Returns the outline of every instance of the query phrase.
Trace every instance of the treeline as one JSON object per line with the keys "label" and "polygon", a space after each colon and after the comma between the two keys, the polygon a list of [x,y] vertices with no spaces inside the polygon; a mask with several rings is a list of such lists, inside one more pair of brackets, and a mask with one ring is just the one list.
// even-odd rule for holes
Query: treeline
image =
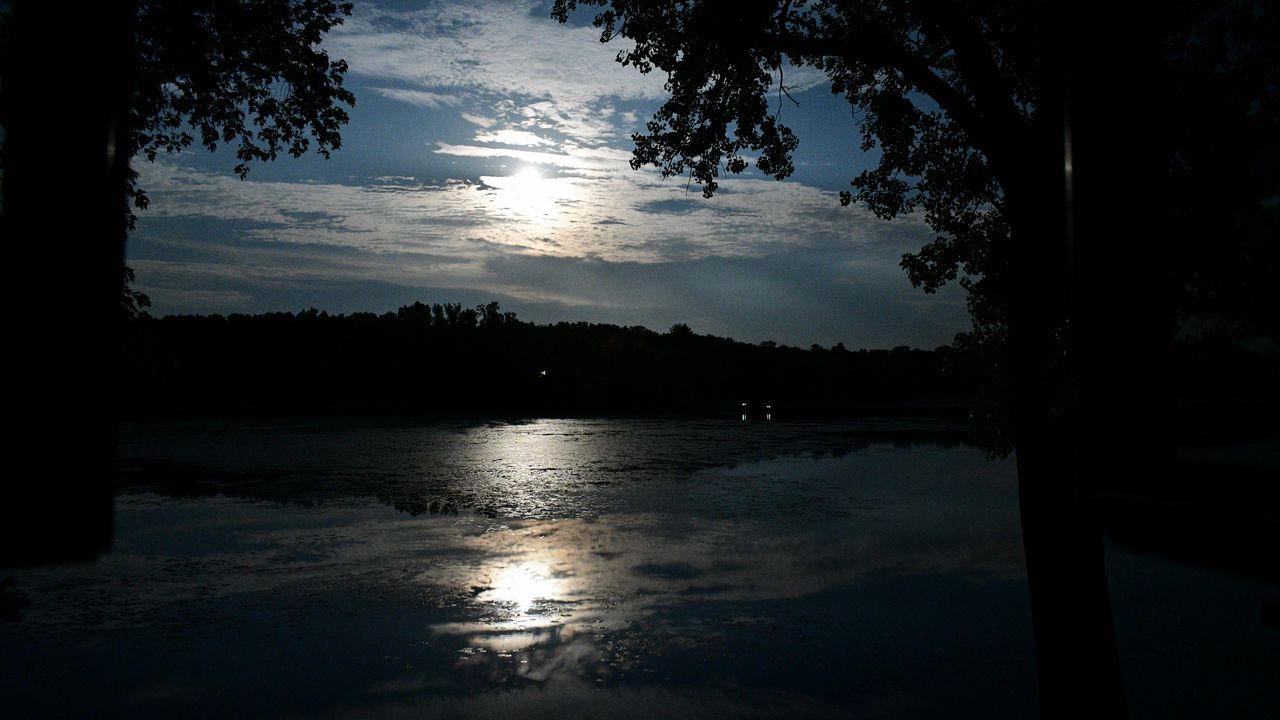
{"label": "treeline", "polygon": [[961,406],[978,393],[977,375],[952,348],[849,351],[843,347],[798,349],[767,342],[756,345],[694,332],[683,324],[661,333],[645,328],[580,322],[540,325],[522,321],[495,302],[480,306],[413,303],[394,312],[333,315],[315,309],[254,315],[133,317],[124,332],[125,415],[131,417],[332,414],[568,415],[658,413],[738,414],[744,402],[753,417],[769,410],[777,417],[822,414],[852,414]]}

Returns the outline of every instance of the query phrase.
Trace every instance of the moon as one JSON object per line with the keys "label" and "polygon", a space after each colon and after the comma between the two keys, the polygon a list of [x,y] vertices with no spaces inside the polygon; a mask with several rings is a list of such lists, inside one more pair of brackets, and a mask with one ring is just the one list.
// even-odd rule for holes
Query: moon
{"label": "moon", "polygon": [[516,221],[525,224],[539,226],[558,225],[567,220],[568,210],[561,205],[561,201],[569,198],[573,191],[570,178],[546,178],[542,170],[532,165],[526,165],[510,175],[504,177],[484,178],[485,182],[496,189],[495,202],[498,209],[505,211]]}

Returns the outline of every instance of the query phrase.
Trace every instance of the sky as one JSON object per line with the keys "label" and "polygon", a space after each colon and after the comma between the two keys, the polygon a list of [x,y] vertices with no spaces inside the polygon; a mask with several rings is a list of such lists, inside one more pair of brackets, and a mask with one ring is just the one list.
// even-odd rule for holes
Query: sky
{"label": "sky", "polygon": [[313,154],[255,165],[244,182],[233,175],[234,153],[197,147],[150,162],[134,160],[152,205],[141,213],[126,254],[157,314],[298,311],[312,306],[332,313],[385,312],[416,301],[479,304],[495,300],[527,322],[583,321],[662,329],[684,322],[698,333],[800,346],[937,347],[968,326],[961,290],[952,287],[930,296],[911,286],[898,261],[933,237],[919,216],[882,222],[862,207],[840,207],[837,193],[876,158],[863,152],[851,107],[813,70],[792,68],[785,77],[799,106],[786,103],[779,110],[800,139],[794,176],[781,182],[752,171],[724,178],[714,198],[703,198],[698,186],[630,165],[632,139],[664,99],[662,73],[643,74],[614,62],[622,41],[602,45],[587,13],[565,26],[550,19],[547,4],[520,0],[451,2],[356,2],[354,13],[323,42],[327,53],[350,63],[345,83],[357,98],[339,150],[327,161]]}

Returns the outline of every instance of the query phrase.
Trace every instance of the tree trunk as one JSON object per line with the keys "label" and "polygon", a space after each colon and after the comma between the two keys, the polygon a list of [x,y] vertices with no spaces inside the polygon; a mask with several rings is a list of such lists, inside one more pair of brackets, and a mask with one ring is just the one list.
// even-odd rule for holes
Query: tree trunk
{"label": "tree trunk", "polygon": [[1072,370],[1064,289],[1065,222],[1052,220],[1052,208],[1062,217],[1061,202],[1022,205],[1051,211],[1034,224],[1028,219],[1014,224],[1015,261],[1009,325],[1015,388],[1014,421],[1021,518],[1034,627],[1041,707],[1043,717],[1123,717],[1125,707],[1104,565],[1101,525],[1091,488],[1100,471],[1090,461],[1099,441],[1080,425]]}
{"label": "tree trunk", "polygon": [[1041,710],[1044,717],[1121,717],[1126,711],[1107,588],[1100,522],[1092,504],[1087,455],[1095,448],[1079,417],[1075,304],[1075,219],[1069,78],[1072,59],[1065,49],[1074,41],[1060,16],[1042,18],[1047,61],[1042,69],[1037,114],[1015,178],[1004,183],[1011,224],[1009,315],[1009,335],[1014,387],[1014,418],[1021,517],[1033,620]]}
{"label": "tree trunk", "polygon": [[117,152],[127,116],[128,3],[90,3],[72,8],[36,0],[16,3],[9,21],[11,45],[5,49],[3,237],[10,270],[6,291],[12,322],[9,335],[6,404],[11,423],[0,560],[3,565],[92,559],[111,543],[116,341],[124,238],[124,173],[128,158]]}
{"label": "tree trunk", "polygon": [[1006,184],[1013,230],[1010,329],[1015,381],[1016,446],[1024,539],[1036,641],[1042,712],[1045,717],[1122,717],[1126,709],[1105,570],[1102,515],[1098,497],[1101,485],[1162,471],[1164,457],[1158,429],[1161,349],[1171,336],[1158,253],[1152,250],[1162,158],[1149,119],[1156,104],[1161,52],[1150,18],[1132,9],[1077,3],[1065,8],[1055,22],[1062,63],[1046,66],[1037,113],[1038,124],[1018,182]]}

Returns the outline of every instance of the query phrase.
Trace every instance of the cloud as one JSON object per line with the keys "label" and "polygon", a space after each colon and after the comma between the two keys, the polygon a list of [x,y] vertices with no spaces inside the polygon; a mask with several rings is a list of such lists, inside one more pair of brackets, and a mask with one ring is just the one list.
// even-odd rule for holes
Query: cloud
{"label": "cloud", "polygon": [[462,157],[509,158],[535,164],[554,165],[570,168],[576,167],[581,164],[581,159],[576,160],[567,154],[543,151],[525,150],[478,145],[461,145],[446,143],[439,143],[436,150],[439,154]]}
{"label": "cloud", "polygon": [[496,119],[490,118],[480,116],[464,112],[459,115],[466,121],[484,128],[488,128],[498,123]]}
{"label": "cloud", "polygon": [[445,106],[452,106],[459,104],[459,99],[455,96],[419,90],[394,88],[374,87],[372,90],[385,97],[423,107],[435,109]]}
{"label": "cloud", "polygon": [[620,44],[601,45],[595,28],[558,25],[537,3],[480,1],[467,3],[440,2],[415,10],[393,10],[372,5],[358,5],[352,18],[329,34],[324,45],[329,54],[348,60],[351,75],[413,88],[412,92],[378,87],[376,91],[394,99],[421,104],[435,98],[469,97],[472,106],[464,109],[466,119],[486,127],[501,123],[529,127],[554,127],[581,142],[597,143],[617,138],[611,117],[617,102],[653,101],[663,96],[663,79],[656,74],[643,75],[615,63]]}
{"label": "cloud", "polygon": [[526,131],[506,129],[494,132],[480,133],[475,136],[476,142],[510,145],[537,146],[542,145],[556,145],[554,141]]}
{"label": "cloud", "polygon": [[886,347],[902,344],[931,348],[949,341],[966,316],[961,296],[952,289],[924,300],[892,266],[851,267],[838,249],[818,252],[784,248],[759,257],[711,257],[662,263],[635,263],[525,255],[496,256],[486,261],[484,269],[497,283],[495,290],[522,303],[522,317],[530,314],[526,308],[533,303],[548,305],[533,316],[552,320],[582,317],[625,325],[641,324],[660,330],[681,321],[698,331],[754,342],[769,339],[803,347],[815,342],[828,346],[841,341],[852,347]]}
{"label": "cloud", "polygon": [[142,219],[195,218],[240,224],[242,239],[287,244],[344,247],[368,253],[416,253],[475,258],[498,251],[628,262],[664,262],[712,257],[757,257],[785,247],[840,247],[850,262],[895,260],[902,252],[919,246],[925,237],[923,225],[907,220],[888,224],[857,208],[841,208],[835,195],[798,183],[744,178],[725,179],[722,192],[709,201],[675,181],[663,181],[656,173],[613,170],[611,150],[575,149],[567,155],[538,151],[441,145],[440,152],[483,155],[559,167],[565,172],[541,178],[514,176],[483,176],[434,184],[392,177],[369,179],[359,184],[244,181],[198,170],[168,158],[142,166],[142,180],[154,203]]}
{"label": "cloud", "polygon": [[[331,310],[377,309],[356,302],[361,297],[408,303],[415,296],[403,288],[431,288],[435,299],[494,297],[515,303],[523,316],[548,322],[569,317],[659,327],[687,321],[700,330],[754,341],[770,338],[789,343],[942,344],[963,326],[964,312],[958,293],[921,298],[895,265],[902,252],[920,247],[928,232],[919,222],[883,222],[859,208],[841,208],[834,195],[799,183],[743,178],[726,179],[722,193],[709,200],[651,172],[601,170],[544,177],[490,176],[431,184],[404,177],[375,177],[358,184],[245,181],[197,170],[171,158],[141,167],[154,204],[141,216],[132,261],[158,312],[257,311],[315,304],[318,297],[351,302]],[[200,241],[182,239],[177,227],[206,226]],[[332,293],[338,286],[352,288],[340,298]]]}

